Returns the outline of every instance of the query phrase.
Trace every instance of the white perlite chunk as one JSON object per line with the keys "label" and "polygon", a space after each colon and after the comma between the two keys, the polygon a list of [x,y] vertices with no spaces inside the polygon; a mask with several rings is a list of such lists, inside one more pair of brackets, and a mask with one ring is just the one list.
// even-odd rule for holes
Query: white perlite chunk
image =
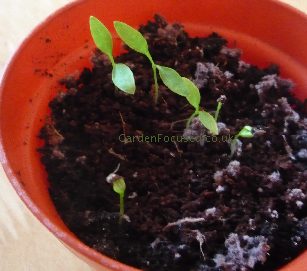
{"label": "white perlite chunk", "polygon": [[221,193],[225,191],[225,187],[224,187],[220,185],[216,188],[216,192],[219,193]]}
{"label": "white perlite chunk", "polygon": [[205,210],[205,215],[208,216],[215,216],[217,211],[216,207],[211,207],[213,208],[209,208]]}
{"label": "white perlite chunk", "polygon": [[302,201],[298,200],[297,202],[296,200],[296,204],[299,209],[301,209],[303,207],[304,203]]}
{"label": "white perlite chunk", "polygon": [[128,197],[129,199],[133,199],[137,197],[139,195],[135,192],[133,192],[129,194]]}
{"label": "white perlite chunk", "polygon": [[[213,176],[214,181],[218,184],[219,184],[223,181],[224,175],[225,174],[226,174],[232,177],[237,177],[240,171],[240,162],[236,160],[232,160],[225,169],[216,171]],[[225,188],[221,186],[220,188],[218,187],[216,191],[217,192],[221,192],[225,190],[223,189]],[[222,188],[223,190],[221,190]],[[218,190],[219,188],[219,191]]]}
{"label": "white perlite chunk", "polygon": [[227,79],[231,79],[234,75],[230,72],[229,71],[225,71],[224,74]]}
{"label": "white perlite chunk", "polygon": [[279,215],[277,211],[278,210],[271,210],[269,207],[268,211],[270,214],[271,218],[278,219]]}
{"label": "white perlite chunk", "polygon": [[295,188],[293,189],[288,189],[286,193],[287,195],[287,199],[291,201],[302,200],[304,200],[306,196],[301,189]]}
{"label": "white perlite chunk", "polygon": [[268,177],[269,181],[273,183],[276,183],[281,181],[281,179],[279,171],[275,171],[271,173]]}
{"label": "white perlite chunk", "polygon": [[175,253],[174,256],[175,259],[179,259],[181,256],[181,254],[177,253]]}
{"label": "white perlite chunk", "polygon": [[240,162],[236,160],[234,160],[230,162],[226,169],[227,174],[233,177],[236,177],[240,171]]}
{"label": "white perlite chunk", "polygon": [[259,236],[251,237],[246,235],[242,237],[245,245],[242,246],[238,234],[231,233],[225,241],[225,246],[227,250],[226,255],[220,254],[216,254],[214,258],[215,263],[217,268],[220,268],[231,271],[238,271],[236,270],[246,271],[250,268],[254,268],[255,264],[259,262],[263,264],[266,260],[268,252],[270,248],[267,243],[267,239],[263,236]]}
{"label": "white perlite chunk", "polygon": [[299,236],[293,236],[292,238],[291,236],[291,241],[294,246],[298,246],[301,241],[301,237]]}
{"label": "white perlite chunk", "polygon": [[213,179],[217,182],[221,182],[223,180],[223,176],[224,174],[223,170],[219,170],[215,172],[213,176]]}
{"label": "white perlite chunk", "polygon": [[304,149],[300,149],[297,154],[296,154],[299,159],[306,160],[307,158],[307,149],[303,148]]}

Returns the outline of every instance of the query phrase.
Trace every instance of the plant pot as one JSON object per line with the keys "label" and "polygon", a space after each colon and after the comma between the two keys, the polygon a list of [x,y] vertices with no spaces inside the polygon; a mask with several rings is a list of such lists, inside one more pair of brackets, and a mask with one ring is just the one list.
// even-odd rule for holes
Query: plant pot
{"label": "plant pot", "polygon": [[[55,95],[59,88],[58,81],[64,76],[75,72],[89,65],[89,56],[93,46],[88,27],[88,19],[91,14],[99,17],[112,30],[112,20],[120,20],[136,26],[150,19],[156,13],[163,15],[171,22],[177,21],[182,23],[191,35],[207,34],[215,30],[231,41],[235,40],[237,47],[242,48],[245,60],[262,66],[272,62],[281,66],[284,77],[292,78],[296,85],[296,93],[299,98],[307,98],[307,81],[305,77],[307,70],[307,16],[288,6],[275,1],[261,0],[222,0],[218,1],[212,0],[179,1],[172,0],[144,2],[140,0],[110,1],[82,0],[73,3],[58,11],[37,28],[22,45],[12,60],[4,76],[1,86],[1,150],[1,160],[7,175],[18,194],[36,217],[71,250],[98,270],[136,270],[107,257],[84,245],[64,224],[55,209],[48,192],[47,177],[36,150],[42,143],[37,137],[48,112],[48,103]],[[304,270],[307,260],[307,251],[281,270],[285,271]]]}

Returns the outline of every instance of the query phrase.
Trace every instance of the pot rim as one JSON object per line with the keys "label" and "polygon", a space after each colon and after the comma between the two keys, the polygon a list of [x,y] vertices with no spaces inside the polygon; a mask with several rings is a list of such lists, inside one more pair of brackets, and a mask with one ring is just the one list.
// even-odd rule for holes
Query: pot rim
{"label": "pot rim", "polygon": [[[63,243],[67,245],[81,255],[102,266],[108,268],[113,271],[141,271],[141,270],[127,265],[96,251],[83,243],[81,240],[75,239],[65,233],[57,226],[48,219],[48,218],[32,200],[27,194],[20,181],[20,177],[16,174],[12,170],[5,151],[2,133],[0,129],[0,162],[8,179],[16,192],[26,206],[37,219],[52,233]],[[2,102],[2,97],[7,76],[11,71],[14,62],[18,59],[20,54],[34,35],[44,28],[44,25],[50,21],[55,19],[65,12],[87,1],[88,0],[76,0],[63,6],[48,16],[33,29],[26,37],[18,47],[13,56],[9,59],[4,67],[4,72],[2,76],[0,84],[0,107]],[[287,3],[281,2],[281,0],[257,0],[265,2],[271,1],[275,5],[280,6],[286,9],[295,16],[298,16],[307,21],[307,14]],[[291,265],[294,261],[298,260],[299,256],[288,263]],[[2,118],[0,114],[0,124]],[[289,267],[287,265],[283,267]]]}

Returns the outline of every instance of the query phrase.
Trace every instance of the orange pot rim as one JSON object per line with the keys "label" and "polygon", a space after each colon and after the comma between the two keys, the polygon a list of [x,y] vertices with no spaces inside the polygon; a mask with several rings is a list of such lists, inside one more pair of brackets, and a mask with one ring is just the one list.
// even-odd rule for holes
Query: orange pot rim
{"label": "orange pot rim", "polygon": [[[77,252],[98,264],[115,271],[141,271],[139,269],[129,266],[100,253],[86,245],[81,241],[72,238],[64,232],[56,225],[49,220],[47,214],[46,216],[27,194],[27,193],[21,184],[19,176],[14,173],[5,152],[2,133],[0,133],[0,161],[8,179],[19,196],[27,207],[42,224],[52,233],[65,244],[72,248]],[[42,29],[46,23],[54,19],[66,11],[71,9],[80,4],[88,0],[76,0],[65,5],[54,12],[41,22],[27,35],[4,68],[5,71],[1,79],[0,86],[0,106],[2,102],[2,95],[7,76],[11,71],[13,63],[18,59],[20,54],[34,35]],[[257,0],[260,1],[267,2],[269,1],[276,5],[282,6],[295,15],[301,17],[307,21],[307,14],[290,5],[279,0]],[[289,263],[290,266],[286,265],[284,271],[296,271],[299,269],[292,269],[294,262],[300,261],[300,255]],[[0,124],[2,121],[2,117],[0,114]]]}

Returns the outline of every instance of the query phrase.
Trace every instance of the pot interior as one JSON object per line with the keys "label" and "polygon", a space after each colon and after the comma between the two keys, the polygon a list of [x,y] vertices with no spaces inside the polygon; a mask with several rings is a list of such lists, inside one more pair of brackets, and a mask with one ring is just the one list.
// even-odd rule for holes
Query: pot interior
{"label": "pot interior", "polygon": [[[8,176],[16,190],[31,210],[50,230],[76,250],[109,267],[115,262],[88,248],[80,243],[64,224],[56,211],[48,193],[48,181],[45,171],[40,162],[40,157],[36,150],[42,143],[37,136],[49,112],[48,103],[61,88],[58,81],[69,74],[76,74],[85,66],[90,67],[90,58],[93,48],[88,23],[89,16],[94,15],[102,20],[109,29],[113,29],[112,20],[121,20],[136,27],[152,18],[155,13],[162,15],[170,22],[180,22],[191,35],[205,35],[215,31],[228,39],[231,47],[237,47],[243,49],[243,59],[248,62],[262,66],[275,63],[281,67],[281,75],[286,78],[291,78],[296,84],[296,95],[302,99],[307,97],[307,17],[287,6],[274,1],[260,0],[256,2],[252,0],[239,1],[233,0],[209,0],[179,1],[171,0],[142,2],[142,0],[108,1],[84,0],[69,5],[52,16],[39,26],[23,44],[9,65],[1,86],[1,135],[2,143],[1,160]],[[306,253],[283,270],[302,270],[305,268],[294,265],[307,262]],[[116,39],[116,53],[120,52],[120,41]],[[117,266],[110,269],[119,270]]]}

